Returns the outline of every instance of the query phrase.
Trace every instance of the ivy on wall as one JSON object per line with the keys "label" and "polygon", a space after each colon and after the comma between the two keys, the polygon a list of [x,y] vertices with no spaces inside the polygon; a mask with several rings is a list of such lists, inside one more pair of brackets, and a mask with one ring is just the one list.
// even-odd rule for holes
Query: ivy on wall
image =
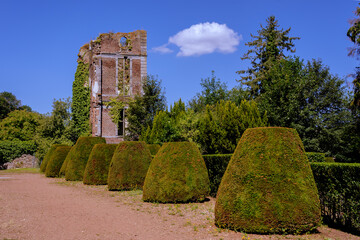
{"label": "ivy on wall", "polygon": [[90,113],[90,89],[88,85],[89,69],[89,65],[80,60],[79,59],[77,69],[75,75],[75,79],[73,83],[72,92],[73,93],[71,111],[72,109],[72,127],[77,136],[77,137],[91,134],[90,133],[89,117]]}

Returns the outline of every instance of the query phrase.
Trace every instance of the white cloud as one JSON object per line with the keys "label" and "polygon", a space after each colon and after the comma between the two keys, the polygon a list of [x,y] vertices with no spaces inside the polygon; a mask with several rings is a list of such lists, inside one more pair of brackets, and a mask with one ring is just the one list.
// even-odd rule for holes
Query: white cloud
{"label": "white cloud", "polygon": [[[176,56],[187,56],[200,55],[212,53],[216,51],[223,53],[231,53],[236,51],[236,48],[242,38],[242,36],[238,34],[224,24],[220,24],[213,22],[211,23],[207,22],[205,23],[200,23],[192,26],[179,32],[175,35],[169,38],[169,42],[176,45],[181,49]],[[171,50],[167,48],[164,45],[157,48],[160,48],[164,46],[164,50]]]}
{"label": "white cloud", "polygon": [[174,51],[167,47],[168,44],[163,44],[165,45],[160,45],[162,46],[152,48],[151,50],[155,52],[159,52],[164,54],[173,52]]}

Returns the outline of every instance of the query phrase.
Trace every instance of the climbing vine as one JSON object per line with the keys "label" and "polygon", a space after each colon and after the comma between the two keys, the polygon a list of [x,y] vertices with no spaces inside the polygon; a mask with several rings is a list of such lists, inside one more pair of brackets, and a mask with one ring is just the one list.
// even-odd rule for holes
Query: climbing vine
{"label": "climbing vine", "polygon": [[71,108],[72,112],[72,127],[75,133],[78,137],[82,135],[88,135],[90,132],[89,118],[90,112],[90,89],[88,85],[89,65],[80,60],[79,59],[72,90],[73,94],[72,99],[72,104]]}

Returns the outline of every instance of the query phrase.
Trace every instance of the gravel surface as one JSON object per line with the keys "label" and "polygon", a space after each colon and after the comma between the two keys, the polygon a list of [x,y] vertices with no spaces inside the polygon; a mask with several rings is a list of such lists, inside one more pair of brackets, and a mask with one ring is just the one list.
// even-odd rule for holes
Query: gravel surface
{"label": "gravel surface", "polygon": [[298,236],[288,235],[261,235],[245,234],[217,228],[213,225],[215,198],[203,203],[177,204],[161,204],[145,203],[141,200],[143,191],[112,192],[108,191],[106,186],[87,186],[79,182],[67,182],[63,179],[57,179],[45,178],[42,174],[18,173],[4,173],[0,172],[0,240],[11,239],[67,239],[71,240],[78,239],[170,239],[311,239],[360,239],[356,236],[323,226],[318,229],[319,233]]}

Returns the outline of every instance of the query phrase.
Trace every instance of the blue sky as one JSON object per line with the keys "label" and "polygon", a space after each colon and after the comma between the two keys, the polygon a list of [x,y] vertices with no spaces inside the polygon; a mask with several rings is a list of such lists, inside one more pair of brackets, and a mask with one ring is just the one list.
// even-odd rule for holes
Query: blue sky
{"label": "blue sky", "polygon": [[[244,43],[251,41],[250,33],[255,34],[261,24],[266,25],[265,19],[271,15],[275,15],[283,29],[291,28],[290,35],[302,38],[295,42],[297,55],[305,60],[320,59],[329,66],[332,73],[344,77],[353,72],[358,63],[356,59],[347,56],[347,50],[352,44],[345,35],[350,25],[348,21],[353,18],[358,1],[350,0],[307,0],[299,1],[285,0],[231,1],[227,0],[219,1],[141,1],[86,1],[76,0],[50,1],[30,1],[0,0],[0,44],[1,48],[0,67],[0,91],[10,91],[25,105],[29,105],[35,112],[46,113],[51,111],[53,99],[65,98],[71,96],[78,51],[81,46],[104,32],[129,32],[140,29],[146,30],[148,34],[148,73],[156,75],[162,80],[162,85],[165,89],[168,105],[181,98],[187,101],[201,91],[200,80],[210,76],[213,69],[218,78],[227,83],[229,88],[238,85],[236,71],[248,68],[248,63],[240,59],[249,48]],[[191,37],[196,29],[205,31],[205,36],[200,36],[191,47]],[[160,46],[166,47],[168,53],[158,52]],[[206,26],[219,31],[211,32],[206,32]],[[197,48],[203,40],[202,48]]]}

